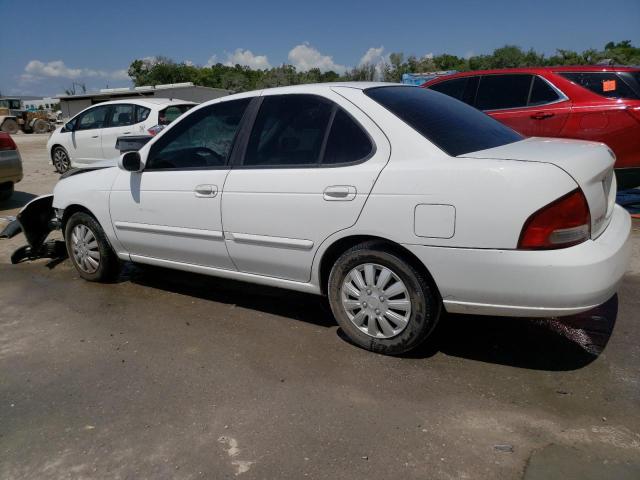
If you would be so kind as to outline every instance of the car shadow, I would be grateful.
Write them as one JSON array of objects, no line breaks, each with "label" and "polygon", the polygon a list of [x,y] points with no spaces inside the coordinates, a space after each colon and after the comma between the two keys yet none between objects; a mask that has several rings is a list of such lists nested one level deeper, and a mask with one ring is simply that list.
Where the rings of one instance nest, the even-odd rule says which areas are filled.
[{"label": "car shadow", "polygon": [[[607,302],[594,310],[568,317],[539,319],[445,314],[428,343],[403,357],[415,359],[426,359],[438,353],[471,360],[529,369],[552,371],[565,371],[579,369],[593,362],[604,349],[613,331],[618,312],[618,299],[616,295]],[[119,281],[127,281],[144,286],[227,304],[233,304],[246,308],[310,323],[328,328],[337,326],[326,300],[319,296],[258,285],[252,285],[242,282],[155,267],[127,264]],[[343,340],[350,342],[340,328],[336,332]]]},{"label": "car shadow", "polygon": [[118,282],[128,281],[144,286],[230,305],[236,305],[244,308],[289,318],[310,323],[328,328],[336,325],[326,300],[320,296],[243,282],[152,266],[126,264]]},{"label": "car shadow", "polygon": [[15,191],[9,199],[5,201],[0,201],[0,213],[6,210],[11,210],[17,208],[21,208],[25,205],[30,201],[38,196],[30,193],[19,191]]}]

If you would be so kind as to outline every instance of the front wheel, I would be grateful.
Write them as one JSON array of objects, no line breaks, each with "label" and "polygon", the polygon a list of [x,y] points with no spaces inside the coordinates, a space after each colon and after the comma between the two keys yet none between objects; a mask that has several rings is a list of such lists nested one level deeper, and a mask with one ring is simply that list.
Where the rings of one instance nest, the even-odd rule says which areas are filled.
[{"label": "front wheel", "polygon": [[0,130],[4,132],[12,135],[18,133],[19,129],[19,125],[18,124],[15,120],[11,119],[6,119],[2,124],[0,128]]},{"label": "front wheel", "polygon": [[339,324],[348,337],[357,345],[375,352],[392,355],[405,353],[417,347],[427,339],[438,322],[441,309],[441,302],[437,291],[424,276],[402,257],[385,249],[383,245],[370,243],[358,245],[345,252],[335,263],[329,277],[328,292],[331,308]]},{"label": "front wheel", "polygon": [[58,146],[53,149],[52,154],[52,159],[54,167],[58,173],[62,174],[69,170],[71,166],[70,163],[69,155],[63,147]]},{"label": "front wheel", "polygon": [[82,212],[77,212],[70,217],[65,228],[65,241],[68,253],[71,260],[81,277],[88,281],[103,282],[111,281],[116,278],[119,272],[119,262],[109,243],[103,230],[97,221],[89,214]]},{"label": "front wheel", "polygon": [[9,183],[0,184],[0,201],[5,201],[10,199],[14,192],[14,184],[11,182],[7,182]]}]

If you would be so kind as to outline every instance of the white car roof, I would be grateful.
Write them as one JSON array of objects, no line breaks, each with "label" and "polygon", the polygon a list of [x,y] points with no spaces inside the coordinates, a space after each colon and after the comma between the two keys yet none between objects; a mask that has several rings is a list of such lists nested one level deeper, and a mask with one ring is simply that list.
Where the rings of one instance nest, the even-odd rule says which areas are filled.
[{"label": "white car roof", "polygon": [[195,102],[176,99],[161,98],[153,97],[146,98],[142,97],[140,98],[127,98],[119,100],[113,100],[105,102],[101,102],[100,105],[123,104],[135,104],[153,108],[156,107],[172,105],[182,105],[187,104],[192,105],[196,105]]}]

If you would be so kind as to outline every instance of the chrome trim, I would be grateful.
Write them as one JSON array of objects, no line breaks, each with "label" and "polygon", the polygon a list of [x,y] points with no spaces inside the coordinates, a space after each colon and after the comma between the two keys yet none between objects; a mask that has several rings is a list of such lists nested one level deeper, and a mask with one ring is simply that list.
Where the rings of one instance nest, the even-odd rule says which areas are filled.
[{"label": "chrome trim", "polygon": [[311,283],[301,282],[285,279],[237,271],[186,263],[132,254],[128,256],[131,261],[141,263],[176,269],[186,271],[236,280],[249,282],[273,287],[277,287],[315,294],[321,294],[320,288],[316,285]]},{"label": "chrome trim", "polygon": [[313,248],[314,243],[310,240],[268,236],[229,232],[225,232],[224,235],[226,239],[235,241],[237,243],[241,243],[259,245],[277,248],[284,248],[300,250],[309,250]]},{"label": "chrome trim", "polygon": [[178,236],[216,240],[223,240],[223,234],[221,231],[217,231],[179,227],[174,227],[168,226],[126,222],[113,222],[117,230],[126,231],[135,231],[139,232]]}]

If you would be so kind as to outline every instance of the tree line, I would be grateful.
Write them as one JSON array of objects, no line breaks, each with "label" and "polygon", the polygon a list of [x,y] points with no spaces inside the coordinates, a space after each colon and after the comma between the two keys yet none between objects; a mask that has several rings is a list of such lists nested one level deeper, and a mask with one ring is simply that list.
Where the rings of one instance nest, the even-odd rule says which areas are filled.
[{"label": "tree line", "polygon": [[306,71],[298,71],[294,66],[286,64],[262,70],[240,65],[228,66],[221,63],[205,66],[197,66],[190,63],[176,62],[166,57],[156,57],[152,60],[134,60],[127,71],[135,86],[188,82],[203,86],[228,89],[238,92],[280,86],[338,81],[368,81],[375,80],[399,82],[404,73],[422,73],[451,70],[463,71],[474,70],[539,66],[578,65],[608,63],[619,65],[640,65],[640,47],[633,46],[629,40],[607,43],[602,50],[590,49],[580,52],[558,49],[554,55],[548,57],[531,49],[526,51],[516,45],[506,45],[495,50],[491,54],[475,55],[466,58],[448,54],[421,57],[411,56],[405,57],[404,53],[393,53],[378,63],[361,65],[341,74],[331,71],[323,72],[316,68]]}]

